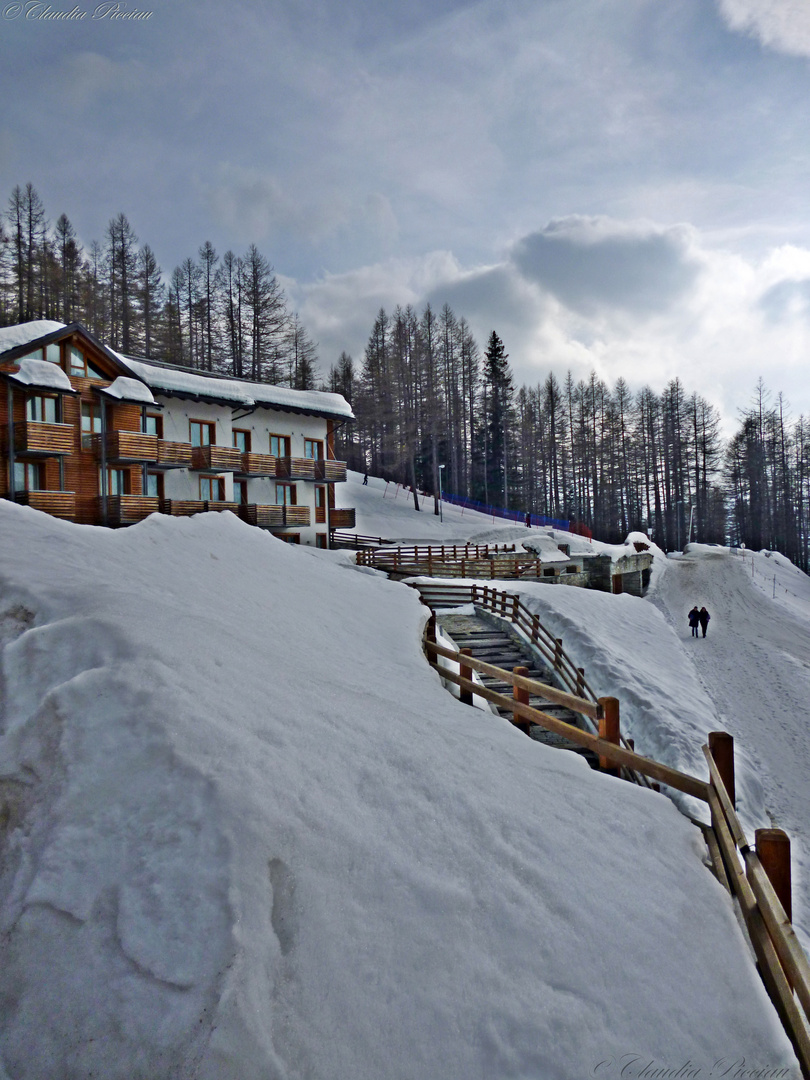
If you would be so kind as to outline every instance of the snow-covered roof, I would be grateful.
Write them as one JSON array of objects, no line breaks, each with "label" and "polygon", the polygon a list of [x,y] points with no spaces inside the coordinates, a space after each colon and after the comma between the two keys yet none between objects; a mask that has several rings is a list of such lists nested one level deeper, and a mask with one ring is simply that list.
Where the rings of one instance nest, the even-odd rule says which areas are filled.
[{"label": "snow-covered roof", "polygon": [[149,387],[139,380],[127,377],[119,376],[110,386],[99,389],[99,393],[109,397],[128,402],[155,405],[155,399]]},{"label": "snow-covered roof", "polygon": [[27,358],[19,361],[19,370],[14,373],[5,373],[6,378],[17,383],[31,387],[53,389],[62,392],[75,393],[67,375],[57,364],[46,361]]},{"label": "snow-covered roof", "polygon": [[350,420],[354,418],[351,408],[342,395],[319,391],[301,391],[273,385],[230,378],[204,375],[178,368],[150,363],[119,354],[122,362],[136,375],[147,383],[154,392],[231,402],[240,407],[251,408],[264,406],[286,411],[310,413]]},{"label": "snow-covered roof", "polygon": [[0,328],[0,354],[10,350],[30,343],[65,328],[65,324],[51,320],[37,320],[22,324]]}]

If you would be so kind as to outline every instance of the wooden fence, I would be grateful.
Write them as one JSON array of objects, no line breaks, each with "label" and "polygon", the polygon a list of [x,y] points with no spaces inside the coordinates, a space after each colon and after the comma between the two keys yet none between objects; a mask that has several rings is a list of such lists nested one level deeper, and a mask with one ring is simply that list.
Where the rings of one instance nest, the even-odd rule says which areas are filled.
[{"label": "wooden fence", "polygon": [[[750,846],[734,809],[733,739],[727,733],[713,732],[704,748],[710,779],[702,780],[636,753],[628,744],[621,745],[618,701],[614,698],[595,699],[581,669],[575,669],[569,660],[556,668],[567,682],[573,669],[579,692],[569,693],[528,678],[518,669],[510,672],[435,642],[435,614],[427,624],[424,644],[427,658],[442,678],[460,687],[463,700],[471,703],[474,695],[512,711],[513,722],[520,726],[536,724],[600,755],[600,766],[629,779],[648,778],[707,803],[711,814],[711,825],[702,825],[716,876],[737,900],[755,953],[761,977],[795,1049],[805,1080],[810,1080],[810,965],[791,924],[789,842],[782,830],[757,830],[754,847]],[[552,663],[562,649],[560,640],[552,637],[521,604],[519,598],[481,586],[417,585],[424,602],[433,609],[472,602],[513,622]],[[532,692],[598,722],[598,734],[592,734],[527,704]],[[513,686],[511,698],[472,680],[474,671],[494,677]],[[458,666],[458,670],[442,665],[441,659]]]}]

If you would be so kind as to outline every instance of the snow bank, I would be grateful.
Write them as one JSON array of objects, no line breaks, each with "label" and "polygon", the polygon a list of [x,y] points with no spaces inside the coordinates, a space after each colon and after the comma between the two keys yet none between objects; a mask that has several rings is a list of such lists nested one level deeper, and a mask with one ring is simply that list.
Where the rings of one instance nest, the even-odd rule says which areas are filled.
[{"label": "snow bank", "polygon": [[699,835],[666,798],[590,772],[576,756],[543,748],[491,715],[459,705],[426,666],[419,644],[424,614],[415,593],[319,551],[289,547],[225,514],[179,519],[156,516],[123,532],[76,526],[0,501],[0,638],[4,695],[0,723],[0,795],[4,809],[0,866],[0,1070],[19,1080],[95,1075],[110,1080],[267,1080],[271,1077],[376,1080],[489,1080],[510,1077],[576,1078],[619,1074],[623,1055],[640,1054],[664,1067],[711,1067],[719,1058],[772,1068],[794,1059],[740,937],[729,900],[701,862]]}]

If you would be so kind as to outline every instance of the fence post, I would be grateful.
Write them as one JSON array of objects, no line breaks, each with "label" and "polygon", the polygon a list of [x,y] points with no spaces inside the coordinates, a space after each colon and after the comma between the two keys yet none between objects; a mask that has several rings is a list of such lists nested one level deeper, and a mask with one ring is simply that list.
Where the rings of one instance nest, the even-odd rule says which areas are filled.
[{"label": "fence post", "polygon": [[576,695],[582,697],[584,694],[584,685],[585,681],[584,668],[577,668],[576,689]]},{"label": "fence post", "polygon": [[[473,692],[460,687],[460,701],[465,704],[469,705],[473,704]],[[460,662],[459,674],[462,679],[472,680],[472,668]],[[460,650],[460,656],[472,656],[472,650],[468,648],[464,648]]]},{"label": "fence post", "polygon": [[461,577],[466,579],[466,559],[462,556],[461,563]]},{"label": "fence post", "polygon": [[506,592],[501,592],[501,602],[500,604],[501,612],[500,612],[503,617],[506,617]]},{"label": "fence post", "polygon": [[[529,693],[527,689],[513,685],[513,698],[517,703],[528,705],[529,701]],[[517,713],[513,713],[513,724],[518,727],[528,735],[530,726],[528,721],[520,717]],[[513,675],[527,677],[528,675],[528,668],[524,666],[517,666],[513,668]]]},{"label": "fence post", "polygon": [[495,569],[494,560],[490,560],[490,579],[494,579],[495,575]]},{"label": "fence post", "polygon": [[717,731],[708,733],[708,745],[730,799],[732,806],[736,808],[735,776],[734,759],[734,741],[732,736],[726,732]]},{"label": "fence post", "polygon": [[511,619],[516,625],[518,621],[519,611],[519,598],[516,594],[512,598],[512,614]]},{"label": "fence post", "polygon": [[432,550],[429,546],[428,551],[427,563],[428,569],[428,576],[433,576],[432,561]]},{"label": "fence post", "polygon": [[532,641],[537,644],[539,637],[539,616],[535,614],[532,621]]},{"label": "fence post", "polygon": [[[618,699],[611,697],[598,698],[598,702],[601,706],[603,715],[599,718],[599,736],[604,739],[618,746],[620,742],[620,712]],[[606,758],[600,755],[599,762],[600,769],[614,773],[615,775],[619,775],[619,768]]]},{"label": "fence post", "polygon": [[426,626],[426,639],[436,645],[436,618],[435,613],[431,612],[431,613]]},{"label": "fence post", "polygon": [[769,879],[784,909],[788,919],[792,921],[791,868],[790,839],[783,830],[774,828],[764,828],[755,830],[755,842],[756,852]]},{"label": "fence post", "polygon": [[563,656],[563,645],[561,637],[555,639],[555,648],[554,665],[557,670],[561,669]]}]

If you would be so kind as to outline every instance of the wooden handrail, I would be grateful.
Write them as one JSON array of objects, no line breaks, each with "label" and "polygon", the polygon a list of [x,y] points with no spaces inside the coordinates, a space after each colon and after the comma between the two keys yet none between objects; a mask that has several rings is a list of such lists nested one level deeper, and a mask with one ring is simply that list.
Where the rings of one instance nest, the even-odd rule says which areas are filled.
[{"label": "wooden handrail", "polygon": [[[471,691],[476,695],[510,710],[532,723],[537,724],[605,757],[614,764],[640,773],[703,801],[707,801],[707,783],[638,754],[630,750],[584,731],[557,718],[469,680],[462,680],[460,675],[437,664],[431,663],[442,678]],[[516,677],[513,673],[448,649],[426,639],[425,647],[429,655],[441,656],[477,669],[482,665],[485,671],[514,686],[515,677],[533,686],[544,686],[532,680]]]},{"label": "wooden handrail", "polygon": [[[713,829],[722,854],[731,890],[738,900],[759,965],[760,972],[794,1046],[805,1078],[810,1077],[810,965],[786,913],[755,851],[751,848],[708,745],[703,748],[710,769],[709,798]],[[804,1013],[796,1006],[797,997]]]}]

